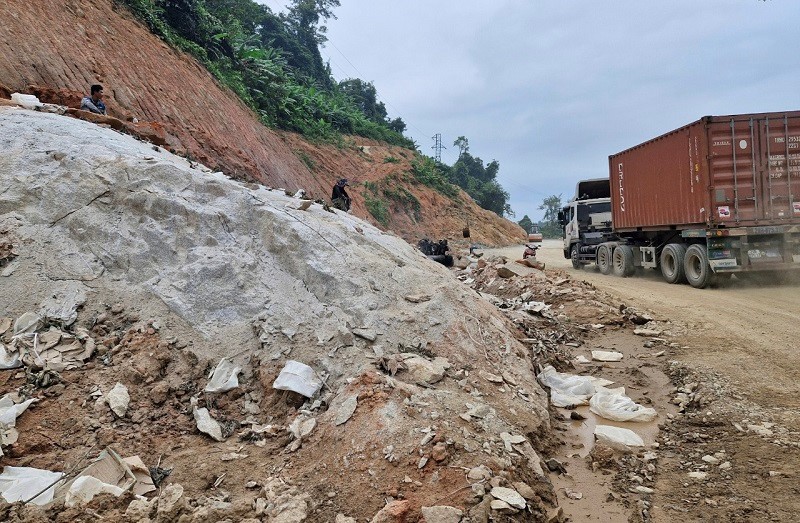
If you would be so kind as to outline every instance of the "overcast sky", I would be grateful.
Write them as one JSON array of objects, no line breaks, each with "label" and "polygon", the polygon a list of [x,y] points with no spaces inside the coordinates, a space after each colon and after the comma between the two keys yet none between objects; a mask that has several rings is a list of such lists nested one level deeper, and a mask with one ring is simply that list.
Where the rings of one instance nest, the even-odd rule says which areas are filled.
[{"label": "overcast sky", "polygon": [[[469,139],[471,153],[487,162],[496,159],[500,164],[499,181],[510,194],[517,221],[527,213],[535,222],[542,217],[538,207],[548,195],[561,194],[566,202],[573,194],[577,179],[607,176],[607,156],[705,116],[800,109],[800,48],[797,35],[800,24],[800,0],[632,0],[628,1],[570,0],[342,0],[335,19],[327,21],[329,41],[322,51],[337,79],[357,77],[374,83],[392,118],[400,115],[423,153],[433,155],[431,136],[441,132],[446,147],[442,161],[451,165],[458,157],[453,141],[462,134]],[[276,12],[288,1],[260,0]]]}]

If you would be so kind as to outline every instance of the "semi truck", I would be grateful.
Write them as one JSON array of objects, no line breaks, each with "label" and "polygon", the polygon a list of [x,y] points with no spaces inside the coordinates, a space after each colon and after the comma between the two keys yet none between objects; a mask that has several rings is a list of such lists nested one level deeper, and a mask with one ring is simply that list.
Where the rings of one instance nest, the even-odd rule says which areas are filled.
[{"label": "semi truck", "polygon": [[665,280],[674,284],[688,282],[692,287],[702,288],[734,274],[739,278],[771,277],[787,271],[800,272],[800,112],[760,113],[725,116],[708,116],[609,157],[609,177],[578,181],[575,195],[559,214],[564,236],[564,255],[576,268],[594,262],[601,273],[627,277],[640,268],[659,269]]}]

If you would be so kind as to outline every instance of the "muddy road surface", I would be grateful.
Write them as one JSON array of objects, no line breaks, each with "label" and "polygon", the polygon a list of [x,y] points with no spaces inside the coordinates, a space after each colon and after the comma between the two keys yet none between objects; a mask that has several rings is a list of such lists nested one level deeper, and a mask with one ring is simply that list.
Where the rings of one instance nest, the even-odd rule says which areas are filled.
[{"label": "muddy road surface", "polygon": [[[795,281],[757,283],[733,278],[714,288],[699,290],[686,285],[668,285],[657,270],[644,270],[629,278],[601,275],[593,264],[576,271],[563,256],[560,241],[546,240],[536,256],[551,269],[563,269],[572,279],[584,281],[616,297],[621,304],[649,311],[656,320],[669,346],[659,368],[673,385],[668,405],[653,405],[666,418],[657,440],[658,470],[654,493],[642,519],[654,521],[800,521],[800,285]],[[574,521],[617,520],[586,510],[569,512]],[[512,259],[520,259],[524,246],[490,250],[487,254],[501,254]],[[679,411],[673,414],[669,410],[677,406]]]}]

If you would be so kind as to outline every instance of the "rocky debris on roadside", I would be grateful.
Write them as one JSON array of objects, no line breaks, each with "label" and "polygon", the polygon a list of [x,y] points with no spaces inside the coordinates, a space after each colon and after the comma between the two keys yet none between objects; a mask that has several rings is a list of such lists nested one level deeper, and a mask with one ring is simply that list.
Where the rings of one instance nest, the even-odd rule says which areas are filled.
[{"label": "rocky debris on roadside", "polygon": [[[113,482],[81,479],[67,507],[61,498],[45,509],[0,506],[0,519],[81,521],[84,513],[107,519],[177,521],[328,521],[345,518],[386,521],[431,509],[442,518],[491,512],[492,501],[508,521],[525,521],[551,512],[557,501],[538,454],[550,431],[545,395],[536,382],[528,345],[519,342],[506,319],[476,293],[454,282],[447,270],[432,271],[413,248],[348,215],[330,215],[312,204],[303,214],[286,209],[287,195],[229,180],[217,173],[203,173],[164,153],[153,164],[150,147],[76,121],[42,120],[41,129],[62,160],[19,146],[16,140],[44,115],[0,111],[0,146],[11,152],[0,172],[14,206],[0,217],[0,229],[14,236],[17,269],[5,278],[0,341],[6,347],[17,334],[31,334],[35,350],[52,326],[59,331],[60,343],[71,336],[95,350],[82,362],[55,370],[33,364],[2,371],[13,401],[39,400],[16,423],[20,434],[3,460],[11,466],[26,463],[47,470],[78,471],[110,445],[140,458],[157,490],[134,500],[126,493],[117,498]],[[570,338],[553,322],[542,339],[553,345]],[[28,185],[46,182],[51,200],[46,209]],[[462,490],[465,471],[483,466],[481,477]],[[514,490],[519,497],[495,498],[490,492],[497,488]],[[313,260],[288,256],[296,250],[316,253]],[[36,312],[12,328],[27,310]],[[87,154],[85,138],[96,145]],[[457,492],[445,501],[442,492]],[[83,136],[74,144],[67,137]]]}]

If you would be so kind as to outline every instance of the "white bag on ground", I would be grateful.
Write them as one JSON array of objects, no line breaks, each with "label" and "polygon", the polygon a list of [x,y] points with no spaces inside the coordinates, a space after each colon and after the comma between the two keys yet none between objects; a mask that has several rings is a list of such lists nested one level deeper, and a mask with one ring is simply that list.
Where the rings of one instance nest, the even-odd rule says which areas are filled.
[{"label": "white bag on ground", "polygon": [[50,471],[28,467],[21,467],[5,466],[0,477],[0,493],[7,502],[26,501],[49,486],[46,490],[37,496],[31,502],[37,505],[44,505],[52,501],[55,490],[55,482],[62,477],[63,473]]},{"label": "white bag on ground", "polygon": [[575,405],[587,405],[591,396],[595,393],[595,387],[593,377],[572,375],[558,372],[552,366],[547,365],[537,377],[541,383],[551,388],[551,403],[557,407],[565,407]]},{"label": "white bag on ground", "polygon": [[299,362],[289,359],[273,384],[273,388],[280,390],[289,390],[310,398],[322,387],[322,382],[311,367]]},{"label": "white bag on ground", "polygon": [[607,389],[603,387],[598,387],[594,395],[589,402],[590,407],[590,411],[597,415],[610,420],[623,422],[627,421],[638,422],[645,422],[652,421],[657,415],[655,409],[646,407],[636,403],[624,393],[624,388],[612,389]]},{"label": "white bag on ground", "polygon": [[644,447],[644,440],[634,432],[628,429],[605,425],[597,425],[594,430],[594,434],[598,442],[606,445],[611,448],[625,452],[630,452],[636,447]]},{"label": "white bag on ground", "polygon": [[228,391],[238,387],[238,375],[241,371],[240,367],[234,365],[233,361],[227,358],[223,358],[215,368],[206,387],[203,392],[212,393],[216,393]]}]

